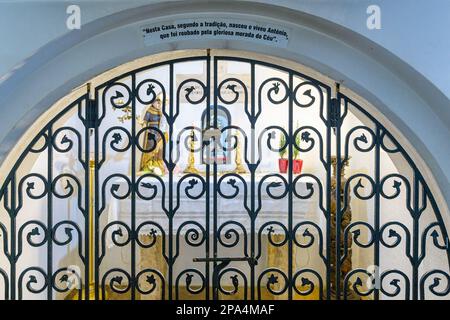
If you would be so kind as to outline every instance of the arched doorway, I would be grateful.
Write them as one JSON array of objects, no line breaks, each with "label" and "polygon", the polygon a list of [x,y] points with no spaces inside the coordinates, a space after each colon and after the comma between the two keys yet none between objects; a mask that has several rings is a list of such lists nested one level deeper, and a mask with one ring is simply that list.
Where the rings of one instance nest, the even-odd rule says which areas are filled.
[{"label": "arched doorway", "polygon": [[278,64],[234,56],[213,56],[206,54],[166,60],[127,71],[93,86],[50,118],[21,153],[1,187],[2,294],[8,299],[40,298],[55,299],[347,299],[373,298],[422,299],[447,296],[449,279],[448,237],[439,210],[427,184],[414,162],[394,136],[362,106],[339,91],[339,87]]}]

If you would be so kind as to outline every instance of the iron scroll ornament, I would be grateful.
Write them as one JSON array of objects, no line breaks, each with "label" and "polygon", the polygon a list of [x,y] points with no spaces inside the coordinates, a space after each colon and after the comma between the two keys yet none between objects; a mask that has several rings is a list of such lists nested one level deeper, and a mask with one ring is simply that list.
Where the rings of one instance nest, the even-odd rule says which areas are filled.
[{"label": "iron scroll ornament", "polygon": [[[364,288],[364,279],[373,276],[364,269],[351,269],[338,289],[345,295],[350,288],[361,297],[419,299],[448,296],[449,268],[420,271],[433,250],[444,252],[449,262],[448,237],[440,211],[425,178],[402,146],[386,127],[346,95],[338,93],[336,98],[341,109],[334,120],[330,111],[333,94],[330,86],[297,71],[261,61],[244,58],[198,56],[162,62],[132,70],[103,83],[72,101],[44,125],[24,148],[1,184],[0,197],[3,208],[3,218],[0,223],[0,254],[5,264],[0,266],[0,285],[5,289],[0,292],[5,299],[24,299],[28,297],[55,298],[68,293],[71,281],[80,282],[76,289],[78,299],[105,298],[107,291],[134,299],[144,295],[166,299],[179,299],[186,293],[209,300],[217,289],[221,295],[233,297],[244,292],[244,299],[259,299],[265,294],[291,299],[298,295],[308,297],[314,294],[323,299],[330,299],[331,276],[341,277],[333,268],[342,269],[342,263],[353,248],[372,250],[375,264],[384,265],[381,250],[400,250],[410,269],[397,272],[392,268],[381,273],[379,286]],[[239,131],[242,138],[243,162],[249,173],[247,177],[233,173],[219,175],[215,164],[205,163],[206,175],[185,175],[176,181],[176,168],[188,146],[181,142],[184,133],[193,130],[201,134],[202,125],[177,128],[185,108],[205,109],[207,119],[215,119],[219,103],[229,110],[240,104],[244,121],[250,131],[232,122],[220,131],[227,134],[230,143],[219,148],[232,152],[237,148],[234,132]],[[212,261],[179,269],[177,265],[183,258],[183,244],[212,257],[226,248],[235,250],[249,261],[242,270],[232,265],[221,271],[217,288],[210,288]],[[294,176],[291,165],[286,176],[273,172],[257,176],[267,154],[276,154],[285,149],[290,158],[295,150],[316,160],[317,170]],[[139,141],[150,130],[161,138],[167,181],[153,173],[137,176],[136,157],[139,152],[150,152]],[[329,236],[333,227],[339,228],[342,217],[355,199],[374,206],[373,222],[353,221],[342,233],[343,245],[333,261]],[[337,177],[343,169],[343,162],[357,154],[372,155],[374,160],[374,172],[352,172],[343,184],[333,180],[331,160],[332,144],[338,154]],[[167,139],[162,131],[154,127],[139,128],[136,118],[138,107],[152,103],[158,94],[162,94],[162,113],[168,124]],[[311,220],[295,220],[295,201],[315,198],[324,224]],[[382,222],[380,202],[401,200],[408,215],[408,223],[396,220]],[[174,222],[182,212],[182,199],[186,198],[205,209],[204,221],[189,220],[174,228]],[[130,220],[100,224],[106,216],[110,200],[130,203]],[[139,222],[136,210],[138,201],[145,201],[160,209],[169,228],[151,219]],[[206,75],[176,82],[176,66],[194,61],[204,64]],[[286,266],[255,267],[254,258],[261,266],[268,245],[287,252]],[[380,171],[382,156],[402,156],[411,175]],[[108,242],[126,251],[130,259],[130,267],[107,266]],[[259,223],[268,205],[264,199],[289,205],[282,221],[274,219]],[[248,67],[249,79],[219,74],[219,64],[234,61]],[[75,275],[67,265],[57,265],[54,251],[72,247],[79,271]],[[239,200],[246,219],[223,218],[219,202]],[[131,174],[118,171],[106,174],[111,157],[126,155],[131,159]],[[120,110],[127,106],[131,108],[130,124],[105,126],[114,109]],[[271,108],[287,112],[286,127],[274,122],[261,126],[264,112]],[[138,252],[156,250],[164,267],[140,266]],[[75,158],[73,167],[79,167],[77,174],[58,171],[53,160],[62,155]],[[307,111],[315,115],[316,124],[304,123],[298,128],[293,127],[294,113]],[[320,262],[318,267],[296,264],[294,254],[298,250],[302,255],[307,251]],[[39,250],[45,258],[42,264],[22,265],[29,250]],[[364,125],[344,127],[349,112],[357,112],[365,118]],[[61,219],[54,203],[72,204],[75,215]],[[145,71],[166,67],[168,82],[145,75]],[[33,157],[43,159],[45,170],[28,169],[25,164]],[[24,218],[39,202],[46,213],[40,218]],[[89,238],[91,198],[94,198],[94,237]],[[336,202],[337,221],[331,221],[331,203]],[[277,71],[258,80],[261,69]],[[427,214],[433,217],[431,224],[423,225],[421,218]],[[285,136],[285,144],[279,147],[274,138]],[[91,287],[86,282],[92,274],[97,287]],[[91,178],[95,178],[93,192],[88,191]],[[336,183],[336,193],[331,192],[332,183]],[[213,120],[207,127],[217,127]],[[187,107],[180,105],[183,98]],[[73,122],[64,123],[72,116]],[[90,171],[90,161],[95,167]]]}]

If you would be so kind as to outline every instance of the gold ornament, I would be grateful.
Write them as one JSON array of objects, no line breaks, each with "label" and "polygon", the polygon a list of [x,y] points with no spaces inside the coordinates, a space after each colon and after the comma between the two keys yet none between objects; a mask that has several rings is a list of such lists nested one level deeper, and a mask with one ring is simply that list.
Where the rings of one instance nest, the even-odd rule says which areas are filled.
[{"label": "gold ornament", "polygon": [[183,172],[185,173],[189,173],[198,174],[200,173],[198,169],[195,168],[195,158],[194,153],[195,145],[195,141],[197,141],[196,136],[194,132],[194,129],[192,129],[191,132],[191,140],[189,144],[189,149],[188,164],[186,168],[185,168]]},{"label": "gold ornament", "polygon": [[235,154],[235,161],[236,167],[233,171],[234,173],[241,174],[247,173],[247,171],[243,165],[242,162],[241,150],[240,137],[240,133],[238,130],[236,135],[237,143]]}]

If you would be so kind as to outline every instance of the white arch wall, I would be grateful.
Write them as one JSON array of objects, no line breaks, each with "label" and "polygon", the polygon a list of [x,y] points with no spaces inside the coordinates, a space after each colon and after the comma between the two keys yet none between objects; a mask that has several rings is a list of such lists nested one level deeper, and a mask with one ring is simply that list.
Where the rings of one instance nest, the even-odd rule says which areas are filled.
[{"label": "white arch wall", "polygon": [[[206,3],[202,1],[164,2],[156,1],[141,8],[143,1],[134,1],[127,4],[97,3],[89,7],[81,3],[85,23],[80,31],[67,32],[64,25],[54,28],[66,18],[60,16],[61,10],[65,12],[65,4],[48,4],[33,13],[30,22],[42,15],[48,18],[41,31],[36,27],[33,32],[35,40],[28,43],[13,33],[10,26],[2,29],[11,48],[17,48],[17,58],[7,56],[5,71],[20,59],[32,56],[13,72],[3,76],[0,86],[0,106],[8,110],[3,114],[0,129],[0,155],[4,158],[34,120],[57,100],[90,78],[114,66],[141,56],[178,49],[219,48],[253,51],[298,62],[313,68],[337,80],[369,101],[376,107],[372,112],[381,119],[388,119],[395,127],[389,128],[409,139],[409,151],[420,155],[424,161],[418,165],[434,190],[445,216],[448,212],[446,206],[450,201],[449,177],[450,171],[449,117],[448,84],[444,84],[445,60],[450,44],[438,41],[442,35],[442,26],[449,22],[433,15],[408,21],[436,22],[424,31],[415,32],[424,26],[401,26],[397,14],[411,14],[418,17],[426,2],[422,1],[413,9],[401,6],[402,1],[381,1],[384,28],[375,34],[365,28],[365,15],[360,14],[370,2],[348,2],[341,6],[326,2],[317,4],[307,1],[278,1],[277,6],[268,5],[269,1],[233,1]],[[144,24],[184,17],[199,16],[243,18],[275,23],[290,29],[292,36],[286,49],[277,48],[237,41],[183,41],[145,47],[137,30]],[[26,15],[32,11],[9,4],[7,17]],[[421,41],[434,47],[431,60],[424,45],[411,51],[407,46]],[[443,4],[439,3],[429,7],[437,14]],[[5,17],[1,23],[12,22]],[[439,185],[442,194],[436,192]],[[40,50],[31,56],[40,45]]]}]

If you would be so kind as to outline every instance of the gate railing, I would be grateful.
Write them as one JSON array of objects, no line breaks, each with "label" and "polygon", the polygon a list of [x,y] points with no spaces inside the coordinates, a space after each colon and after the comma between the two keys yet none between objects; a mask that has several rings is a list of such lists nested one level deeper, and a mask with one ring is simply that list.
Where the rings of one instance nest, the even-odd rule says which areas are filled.
[{"label": "gate railing", "polygon": [[[280,298],[285,299],[311,298],[328,299],[394,298],[407,299],[448,298],[450,287],[448,234],[434,197],[412,158],[385,127],[349,97],[321,82],[296,71],[261,61],[227,56],[191,57],[161,62],[125,73],[93,88],[70,104],[47,123],[23,151],[0,187],[0,288],[3,299],[142,299],[147,298],[176,299],[189,298],[218,299],[235,296],[244,299]],[[287,174],[262,169],[279,151],[292,160],[298,154],[315,161],[317,166],[295,174],[294,161],[288,161]],[[297,211],[303,200],[315,204],[316,219],[298,218]],[[205,68],[198,76],[183,77],[178,68],[184,64]],[[190,203],[202,213],[181,221],[186,203]],[[228,166],[233,152],[240,170],[220,171],[221,161]],[[372,261],[361,268],[354,259],[357,249]],[[268,202],[283,209],[277,217],[266,215]],[[179,167],[183,155],[189,154],[190,168],[183,175]],[[113,206],[119,213],[124,202],[128,205],[125,218],[113,217]],[[221,71],[233,64],[246,72],[231,74]],[[145,218],[140,217],[142,206],[158,208]],[[126,268],[117,263],[125,250],[130,261]],[[224,208],[233,203],[237,214],[228,216]],[[193,166],[196,157],[201,159],[202,172]],[[125,159],[129,168],[119,168],[120,159]],[[200,122],[196,125],[182,120],[195,118]],[[193,264],[182,268],[179,261],[189,261]],[[153,77],[158,71],[162,78]]]}]

